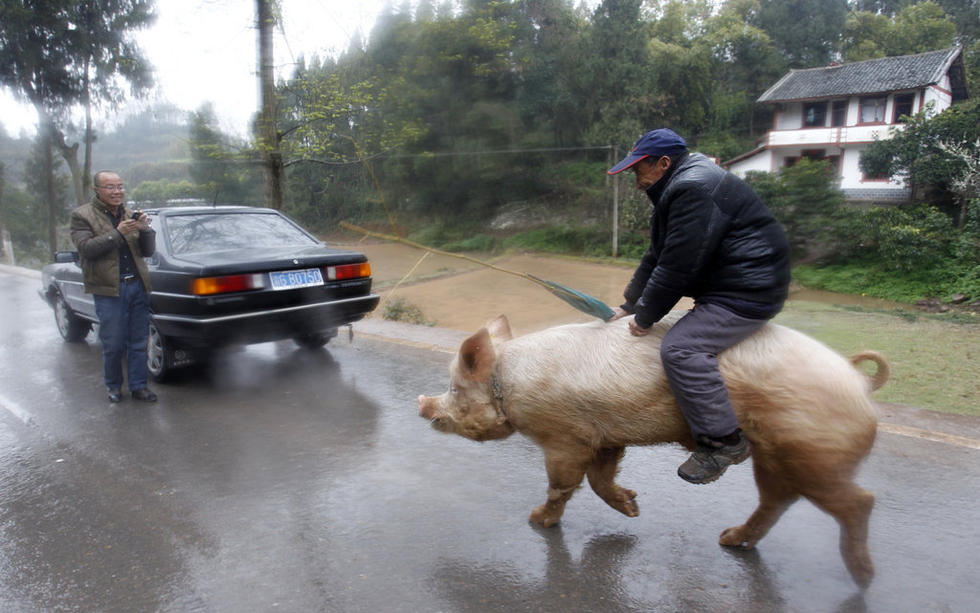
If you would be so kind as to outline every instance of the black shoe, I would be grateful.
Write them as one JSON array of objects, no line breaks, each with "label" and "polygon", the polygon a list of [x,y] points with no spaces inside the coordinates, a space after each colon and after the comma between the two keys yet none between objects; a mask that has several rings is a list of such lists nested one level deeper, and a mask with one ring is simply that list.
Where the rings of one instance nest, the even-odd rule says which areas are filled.
[{"label": "black shoe", "polygon": [[719,478],[729,466],[743,462],[751,455],[751,444],[740,430],[736,432],[738,439],[736,443],[727,443],[703,436],[698,436],[696,449],[689,459],[678,468],[678,475],[689,482],[697,484],[704,484],[712,482]]},{"label": "black shoe", "polygon": [[121,402],[122,398],[122,392],[118,389],[108,389],[108,398],[111,403],[117,403]]},{"label": "black shoe", "polygon": [[132,397],[136,400],[143,402],[150,402],[148,403],[156,402],[158,399],[157,395],[153,392],[146,388],[141,389],[132,391]]}]

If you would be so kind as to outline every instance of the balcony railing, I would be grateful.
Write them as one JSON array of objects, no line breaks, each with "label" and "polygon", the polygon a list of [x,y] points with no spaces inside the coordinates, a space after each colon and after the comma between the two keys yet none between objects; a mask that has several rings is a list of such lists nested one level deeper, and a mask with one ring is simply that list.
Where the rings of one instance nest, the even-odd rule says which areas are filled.
[{"label": "balcony railing", "polygon": [[824,128],[810,128],[791,130],[772,130],[768,132],[763,140],[764,144],[770,147],[791,147],[844,146],[850,144],[867,144],[875,140],[890,138],[890,128],[904,129],[904,124],[882,124],[881,125],[855,126]]}]

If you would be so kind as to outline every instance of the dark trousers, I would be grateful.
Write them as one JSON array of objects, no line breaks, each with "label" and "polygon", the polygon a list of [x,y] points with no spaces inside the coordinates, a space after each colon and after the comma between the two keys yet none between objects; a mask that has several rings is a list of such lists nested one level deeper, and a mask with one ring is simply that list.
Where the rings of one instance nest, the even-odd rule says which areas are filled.
[{"label": "dark trousers", "polygon": [[123,361],[126,361],[126,374],[130,391],[147,388],[147,343],[150,314],[149,296],[139,279],[129,282],[120,282],[119,297],[95,295],[94,299],[97,316],[99,320],[99,335],[102,345],[105,386],[110,389],[121,389],[123,382]]},{"label": "dark trousers", "polygon": [[702,435],[717,437],[728,435],[739,427],[725,384],[719,371],[717,354],[745,339],[765,324],[768,320],[744,318],[723,307],[707,303],[699,303],[666,333],[661,348],[661,357],[664,370],[679,406],[695,437]]}]

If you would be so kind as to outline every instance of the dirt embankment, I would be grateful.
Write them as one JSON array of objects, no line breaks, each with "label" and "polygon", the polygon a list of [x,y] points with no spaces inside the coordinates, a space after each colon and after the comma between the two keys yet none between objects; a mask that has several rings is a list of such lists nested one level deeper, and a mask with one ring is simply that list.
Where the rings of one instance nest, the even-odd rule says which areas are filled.
[{"label": "dirt embankment", "polygon": [[[565,323],[586,322],[595,319],[576,310],[538,285],[524,278],[491,269],[463,259],[431,254],[399,243],[364,243],[343,246],[364,252],[370,260],[376,288],[384,300],[395,296],[420,309],[425,319],[437,326],[470,332],[479,328],[488,320],[501,314],[507,315],[516,334],[522,334]],[[623,291],[633,272],[631,267],[609,264],[600,264],[562,257],[516,254],[486,260],[498,267],[561,283],[600,299],[612,306],[621,304]],[[372,317],[382,317],[383,307],[376,310]],[[690,308],[688,301],[680,306]]]}]

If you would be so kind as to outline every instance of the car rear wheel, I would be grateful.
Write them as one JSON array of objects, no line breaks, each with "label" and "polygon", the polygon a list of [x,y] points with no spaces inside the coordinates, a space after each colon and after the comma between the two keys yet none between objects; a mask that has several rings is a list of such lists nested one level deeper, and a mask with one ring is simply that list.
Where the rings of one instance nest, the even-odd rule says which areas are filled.
[{"label": "car rear wheel", "polygon": [[160,382],[165,380],[174,372],[174,360],[173,349],[169,346],[169,342],[165,337],[161,335],[155,325],[151,321],[147,344],[147,364],[148,372],[154,380]]},{"label": "car rear wheel", "polygon": [[297,336],[293,338],[294,342],[300,347],[308,349],[315,349],[323,346],[329,342],[329,340],[337,336],[337,329],[335,328],[322,332],[308,333]]},{"label": "car rear wheel", "polygon": [[63,339],[68,342],[80,342],[87,336],[92,326],[91,322],[77,316],[70,308],[62,295],[59,293],[55,295],[54,306],[54,313],[58,330]]}]

